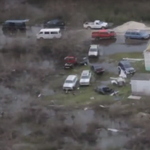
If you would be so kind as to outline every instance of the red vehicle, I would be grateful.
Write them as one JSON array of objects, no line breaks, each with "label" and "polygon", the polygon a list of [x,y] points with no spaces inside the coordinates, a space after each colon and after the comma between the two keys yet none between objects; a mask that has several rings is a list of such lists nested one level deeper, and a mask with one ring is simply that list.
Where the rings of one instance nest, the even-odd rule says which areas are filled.
[{"label": "red vehicle", "polygon": [[116,38],[116,33],[112,30],[105,29],[101,30],[92,32],[92,38],[97,39],[109,39]]},{"label": "red vehicle", "polygon": [[79,65],[85,65],[89,62],[87,62],[87,58],[85,57],[80,60],[82,61],[79,61],[76,57],[72,56],[66,56],[64,59],[65,62],[64,67],[65,69],[74,68],[74,66]]}]

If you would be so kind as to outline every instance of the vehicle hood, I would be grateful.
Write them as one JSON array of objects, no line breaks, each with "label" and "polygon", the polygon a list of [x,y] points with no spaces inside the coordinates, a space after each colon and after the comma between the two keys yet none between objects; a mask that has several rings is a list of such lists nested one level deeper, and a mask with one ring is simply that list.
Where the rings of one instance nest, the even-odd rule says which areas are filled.
[{"label": "vehicle hood", "polygon": [[80,83],[83,82],[89,82],[91,80],[89,79],[80,79]]},{"label": "vehicle hood", "polygon": [[97,52],[88,51],[90,52],[87,54],[92,55],[97,55],[99,53]]},{"label": "vehicle hood", "polygon": [[73,84],[71,83],[65,83],[64,82],[63,87],[65,87],[69,88],[73,86]]},{"label": "vehicle hood", "polygon": [[149,35],[150,34],[146,33],[141,36],[145,37],[149,37]]},{"label": "vehicle hood", "polygon": [[136,70],[132,67],[128,68],[127,67],[126,71],[131,72],[132,72]]}]

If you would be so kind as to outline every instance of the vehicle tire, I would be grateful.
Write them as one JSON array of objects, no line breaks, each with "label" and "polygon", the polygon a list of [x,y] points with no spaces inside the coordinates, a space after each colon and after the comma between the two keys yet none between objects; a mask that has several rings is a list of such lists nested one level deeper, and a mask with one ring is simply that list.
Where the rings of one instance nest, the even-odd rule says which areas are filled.
[{"label": "vehicle tire", "polygon": [[41,37],[41,38],[38,39],[41,41],[43,41],[45,39]]},{"label": "vehicle tire", "polygon": [[91,30],[91,27],[89,26],[86,28],[89,30]]}]

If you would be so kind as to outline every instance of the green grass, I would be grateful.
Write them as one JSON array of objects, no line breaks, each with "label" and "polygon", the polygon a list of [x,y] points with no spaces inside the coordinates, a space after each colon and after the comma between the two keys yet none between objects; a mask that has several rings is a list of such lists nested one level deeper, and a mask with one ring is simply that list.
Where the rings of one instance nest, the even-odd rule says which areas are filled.
[{"label": "green grass", "polygon": [[118,62],[120,60],[123,58],[143,58],[143,54],[140,52],[132,52],[130,53],[117,53],[109,56],[109,59],[111,59]]},{"label": "green grass", "polygon": [[[110,61],[115,63],[117,66],[118,61],[119,61],[123,58],[139,58],[143,59],[144,58],[142,53],[140,52],[132,52],[130,53],[120,53],[114,54],[109,56]],[[146,69],[145,71],[145,66],[144,61],[138,61],[134,62],[131,62],[132,66],[136,69],[137,73],[147,73]]]},{"label": "green grass", "polygon": [[[80,88],[75,91],[74,90],[75,95],[71,92],[67,94],[64,92],[63,91],[58,93],[53,96],[49,97],[48,95],[48,97],[44,97],[44,101],[48,101],[45,103],[49,102],[48,103],[52,100],[56,100],[56,103],[60,105],[83,105],[96,102],[99,102],[106,99],[111,99],[111,97],[109,96],[102,95],[98,94],[94,91],[94,87],[96,87],[93,85],[95,84],[91,85],[87,87],[78,87]],[[91,97],[94,97],[94,99],[91,99]]]}]

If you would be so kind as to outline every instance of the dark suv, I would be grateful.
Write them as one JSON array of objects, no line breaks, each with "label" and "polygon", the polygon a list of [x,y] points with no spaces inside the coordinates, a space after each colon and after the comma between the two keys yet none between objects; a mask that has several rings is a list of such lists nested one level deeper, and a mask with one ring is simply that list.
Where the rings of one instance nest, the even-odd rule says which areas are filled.
[{"label": "dark suv", "polygon": [[65,22],[61,21],[63,20],[57,19],[53,19],[55,20],[51,20],[47,22],[44,24],[44,28],[57,28],[64,29],[65,27]]},{"label": "dark suv", "polygon": [[134,75],[136,71],[135,68],[132,67],[129,61],[123,60],[121,60],[118,64],[119,75],[122,69],[126,75]]},{"label": "dark suv", "polygon": [[26,22],[29,20],[8,20],[4,22],[2,26],[2,30],[4,35],[15,35],[19,32],[22,33],[26,33]]}]

